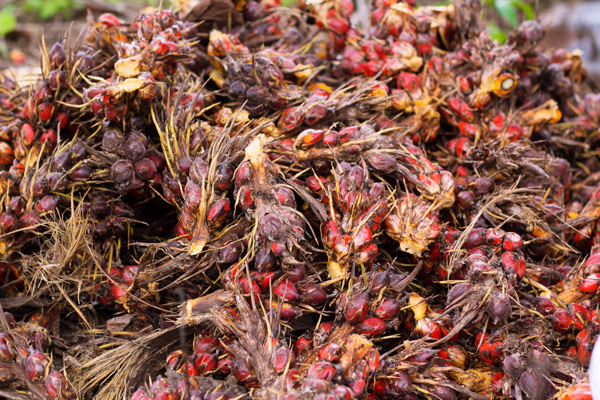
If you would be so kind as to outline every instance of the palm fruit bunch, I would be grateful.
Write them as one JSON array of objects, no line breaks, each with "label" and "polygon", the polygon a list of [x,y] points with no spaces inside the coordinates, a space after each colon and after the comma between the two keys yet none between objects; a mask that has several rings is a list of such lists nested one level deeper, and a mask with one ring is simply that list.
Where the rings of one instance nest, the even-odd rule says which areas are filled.
[{"label": "palm fruit bunch", "polygon": [[587,372],[599,331],[600,267],[600,162],[597,157],[600,97],[577,52],[540,46],[544,31],[539,21],[525,21],[500,45],[483,28],[480,1],[460,0],[445,6],[419,6],[412,0],[373,0],[367,26],[353,25],[354,4],[347,0],[304,2],[285,8],[276,0],[243,1],[217,0],[209,2],[178,2],[176,9],[149,9],[131,21],[114,14],[91,15],[86,33],[68,32],[57,44],[42,45],[41,74],[28,82],[0,77],[0,398],[84,398],[145,400],[192,399],[368,399],[592,399]]},{"label": "palm fruit bunch", "polygon": [[50,313],[32,314],[27,321],[17,322],[11,313],[5,312],[2,318],[2,325],[10,329],[7,333],[0,333],[0,341],[2,384],[15,390],[28,391],[38,398],[69,399],[76,399],[76,394],[68,380],[55,359],[48,353],[50,342],[48,332],[51,328]]}]

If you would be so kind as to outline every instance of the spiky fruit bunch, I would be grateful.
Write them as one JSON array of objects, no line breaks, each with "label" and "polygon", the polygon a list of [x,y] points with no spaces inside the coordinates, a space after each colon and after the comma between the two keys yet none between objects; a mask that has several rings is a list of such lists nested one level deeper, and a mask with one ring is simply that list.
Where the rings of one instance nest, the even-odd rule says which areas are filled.
[{"label": "spiky fruit bunch", "polygon": [[0,333],[0,375],[2,379],[0,385],[28,390],[38,396],[63,400],[75,399],[76,395],[65,375],[61,371],[56,369],[56,362],[49,353],[51,342],[48,330],[50,326],[50,321],[47,315],[33,315],[28,322],[16,322],[11,313],[5,313],[2,319],[11,329],[9,333]]}]

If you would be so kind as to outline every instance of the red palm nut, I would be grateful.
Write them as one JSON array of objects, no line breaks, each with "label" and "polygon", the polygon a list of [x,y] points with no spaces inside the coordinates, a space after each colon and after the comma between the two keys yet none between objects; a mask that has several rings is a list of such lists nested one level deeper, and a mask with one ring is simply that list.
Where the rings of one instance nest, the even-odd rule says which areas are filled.
[{"label": "red palm nut", "polygon": [[204,374],[215,369],[217,366],[217,362],[218,360],[216,354],[212,353],[196,353],[195,356],[194,364],[199,374]]},{"label": "red palm nut", "polygon": [[384,320],[389,321],[397,317],[401,309],[401,305],[399,300],[393,299],[386,299],[378,306],[374,313],[375,316]]},{"label": "red palm nut", "polygon": [[591,315],[589,310],[585,305],[574,303],[570,303],[568,307],[575,327],[580,330],[585,329],[591,319]]},{"label": "red palm nut", "polygon": [[71,396],[69,395],[70,389],[68,383],[64,375],[59,371],[53,371],[49,373],[44,382],[45,389],[49,396],[53,398],[68,398]]},{"label": "red palm nut", "polygon": [[321,231],[321,237],[324,245],[329,248],[333,247],[334,244],[341,233],[341,231],[336,222],[331,219],[323,224]]},{"label": "red palm nut", "polygon": [[461,99],[457,97],[451,97],[447,100],[451,111],[463,120],[467,122],[472,122],[474,118],[473,112],[467,103]]},{"label": "red palm nut", "polygon": [[482,246],[486,242],[487,230],[484,228],[475,228],[469,233],[465,242],[464,247],[469,250],[478,247]]},{"label": "red palm nut", "polygon": [[213,230],[219,228],[223,223],[227,217],[231,208],[230,200],[227,197],[220,199],[211,204],[207,213],[207,222],[209,229]]},{"label": "red palm nut", "polygon": [[584,293],[595,293],[597,290],[600,284],[600,273],[594,273],[587,276],[587,277],[583,279],[579,286],[579,290]]},{"label": "red palm nut", "polygon": [[573,324],[573,320],[567,311],[563,309],[557,309],[552,316],[551,320],[556,330],[561,333],[567,333],[570,331]]},{"label": "red palm nut", "polygon": [[379,367],[380,361],[380,355],[376,348],[371,348],[367,353],[365,357],[365,359],[370,370],[371,371],[375,372]]},{"label": "red palm nut", "polygon": [[279,186],[274,189],[274,193],[276,198],[280,205],[292,208],[296,208],[296,204],[295,197],[293,192],[289,187]]},{"label": "red palm nut", "polygon": [[397,162],[395,157],[390,154],[386,153],[378,152],[368,152],[366,156],[366,160],[368,164],[376,170],[380,171],[384,173],[391,173],[395,171],[397,166]]},{"label": "red palm nut", "polygon": [[300,126],[303,121],[303,117],[301,109],[298,107],[290,107],[283,112],[278,122],[278,128],[284,131],[289,131],[294,129]]},{"label": "red palm nut", "polygon": [[346,234],[343,234],[338,237],[333,246],[334,253],[335,253],[339,260],[349,255],[352,251],[352,244],[353,242],[352,237]]},{"label": "red palm nut", "polygon": [[470,139],[474,139],[477,137],[478,131],[476,125],[462,121],[460,121],[458,127],[461,134],[462,135],[469,138]]},{"label": "red palm nut", "polygon": [[167,369],[174,370],[178,370],[183,360],[184,354],[182,350],[175,350],[167,355],[167,362],[166,360]]},{"label": "red palm nut", "polygon": [[223,358],[225,359],[220,359],[217,364],[217,369],[222,373],[226,375],[229,375],[232,371],[233,365],[233,361],[229,358]]},{"label": "red palm nut", "polygon": [[0,361],[6,362],[10,362],[14,357],[14,353],[11,346],[8,341],[5,333],[0,333]]},{"label": "red palm nut", "polygon": [[274,312],[280,312],[281,320],[286,321],[291,321],[298,317],[299,313],[298,309],[287,303],[281,303],[281,304],[276,301],[268,302],[268,303]]},{"label": "red palm nut", "polygon": [[504,239],[504,235],[498,232],[492,228],[489,228],[486,233],[486,237],[485,242],[489,245],[495,246],[499,246],[503,241]]},{"label": "red palm nut", "polygon": [[312,306],[318,306],[326,302],[327,298],[327,295],[321,287],[320,285],[314,284],[305,284],[299,288],[302,294],[302,301],[306,304]]},{"label": "red palm nut", "polygon": [[116,284],[112,284],[109,289],[111,294],[112,295],[114,299],[118,300],[124,297],[126,293],[120,286]]},{"label": "red palm nut", "polygon": [[0,166],[4,168],[1,169],[9,169],[12,164],[15,158],[15,155],[12,149],[8,143],[4,142],[0,142]]},{"label": "red palm nut", "polygon": [[281,296],[284,300],[289,301],[295,301],[299,299],[299,294],[294,284],[287,279],[282,280],[273,290],[277,295]]},{"label": "red palm nut", "polygon": [[58,130],[59,128],[62,132],[66,128],[68,124],[70,119],[69,114],[68,114],[64,112],[60,112],[55,118],[56,124]]},{"label": "red palm nut", "polygon": [[215,338],[211,336],[206,336],[208,337],[203,337],[197,338],[194,344],[194,351],[197,353],[212,353],[216,352],[219,346],[219,341]]},{"label": "red palm nut", "polygon": [[521,237],[521,236],[516,233],[515,233],[510,232],[506,234],[504,238],[503,245],[504,250],[509,251],[518,251],[522,250],[523,245],[523,241]]},{"label": "red palm nut", "polygon": [[32,145],[35,138],[35,132],[33,128],[30,124],[26,123],[24,123],[20,130],[20,134],[24,144],[27,146],[31,146]]},{"label": "red palm nut", "polygon": [[262,292],[259,285],[253,280],[247,281],[249,280],[245,278],[241,278],[239,281],[242,292],[245,295],[252,295],[256,302],[257,301],[258,301]]},{"label": "red palm nut", "polygon": [[371,244],[364,249],[364,250],[359,253],[359,259],[363,264],[368,265],[375,260],[376,257],[378,253],[378,247],[376,244],[372,243]]},{"label": "red palm nut", "polygon": [[371,390],[373,395],[379,396],[377,398],[377,399],[382,398],[387,398],[388,395],[390,390],[389,387],[388,380],[380,379],[379,379],[374,382]]},{"label": "red palm nut", "polygon": [[336,373],[336,369],[334,365],[329,362],[325,361],[318,361],[310,367],[307,373],[307,378],[318,379],[328,381],[332,380]]},{"label": "red palm nut", "polygon": [[149,395],[148,394],[144,388],[140,387],[132,394],[129,400],[153,400],[153,397]]},{"label": "red palm nut", "polygon": [[129,265],[124,267],[123,266],[122,277],[123,282],[127,285],[129,285],[133,284],[134,279],[137,274],[139,269],[139,265]]},{"label": "red palm nut", "polygon": [[367,337],[375,337],[379,336],[384,333],[387,328],[387,324],[381,319],[376,317],[372,317],[366,319],[360,323],[357,327],[357,332],[366,336]]},{"label": "red palm nut", "polygon": [[322,142],[322,146],[327,147],[333,147],[337,145],[338,143],[338,132],[334,131],[329,131],[323,138]]},{"label": "red palm nut", "polygon": [[434,339],[441,339],[443,333],[439,325],[428,318],[423,318],[416,321],[415,331],[419,336],[424,337],[429,336]]},{"label": "red palm nut", "polygon": [[493,366],[501,360],[502,354],[501,347],[502,349],[502,342],[486,343],[481,344],[479,348],[479,352],[481,357],[488,365]]},{"label": "red palm nut", "polygon": [[15,230],[19,228],[20,224],[19,219],[14,215],[10,213],[6,212],[5,212],[0,215],[0,226],[2,229],[2,233],[7,233]]},{"label": "red palm nut", "polygon": [[352,400],[355,396],[353,391],[349,387],[342,385],[338,385],[334,388],[333,393],[334,399],[339,400]]},{"label": "red palm nut", "polygon": [[294,345],[294,352],[297,358],[304,351],[302,350],[307,349],[308,350],[312,348],[312,341],[307,338],[308,337],[302,336],[296,340],[296,341]]},{"label": "red palm nut", "polygon": [[311,176],[306,179],[306,187],[310,190],[314,192],[320,192],[327,182],[327,178],[315,176]]},{"label": "red palm nut", "polygon": [[301,149],[305,149],[313,146],[321,141],[325,135],[325,131],[321,130],[310,129],[306,129],[298,135],[295,141],[294,146]]},{"label": "red palm nut", "polygon": [[590,383],[578,383],[571,387],[567,391],[563,396],[563,400],[592,400],[592,395]]},{"label": "red palm nut", "polygon": [[54,104],[51,102],[43,102],[39,104],[38,105],[38,116],[41,121],[46,123],[51,121],[55,108]]},{"label": "red palm nut", "polygon": [[545,315],[549,315],[553,313],[555,311],[556,307],[555,307],[553,302],[549,298],[543,297],[538,297],[536,303],[536,310],[545,316]]},{"label": "red palm nut", "polygon": [[52,149],[55,147],[57,140],[57,132],[53,129],[49,129],[43,133],[40,137],[40,142],[44,144],[47,148]]},{"label": "red palm nut", "polygon": [[363,225],[365,226],[360,227],[358,231],[354,234],[353,238],[353,242],[355,250],[359,252],[364,250],[371,244],[373,237],[372,231],[369,226]]},{"label": "red palm nut", "polygon": [[335,362],[339,361],[339,357],[341,352],[341,345],[334,343],[329,343],[322,347],[319,351],[319,359],[330,362]]},{"label": "red palm nut", "polygon": [[275,371],[279,373],[283,371],[289,366],[293,366],[295,361],[293,352],[289,348],[284,346],[280,346],[275,353],[275,357],[273,365]]},{"label": "red palm nut", "polygon": [[27,358],[25,366],[26,374],[29,379],[36,382],[40,382],[44,377],[46,368],[49,362],[45,355],[38,351],[33,351]]},{"label": "red palm nut", "polygon": [[502,266],[506,273],[510,275],[514,275],[520,279],[524,277],[526,270],[526,265],[525,261],[522,256],[516,253],[510,252],[504,252],[501,257],[501,262]]},{"label": "red palm nut", "polygon": [[363,293],[355,296],[351,298],[347,301],[345,313],[345,317],[348,322],[355,323],[359,323],[365,319],[369,308],[369,300],[367,294]]},{"label": "red palm nut", "polygon": [[504,374],[501,372],[497,372],[492,378],[491,385],[491,389],[493,394],[497,396],[501,396],[503,392],[503,382]]},{"label": "red palm nut", "polygon": [[234,377],[239,381],[244,382],[249,382],[252,378],[251,372],[248,366],[248,363],[243,359],[239,359],[234,362],[232,370]]}]

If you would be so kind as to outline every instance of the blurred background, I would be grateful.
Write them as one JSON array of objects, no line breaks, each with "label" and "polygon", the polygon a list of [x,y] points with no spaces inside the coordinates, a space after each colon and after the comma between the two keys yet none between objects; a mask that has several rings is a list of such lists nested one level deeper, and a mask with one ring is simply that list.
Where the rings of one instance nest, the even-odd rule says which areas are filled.
[{"label": "blurred background", "polygon": [[[134,17],[145,7],[156,7],[160,0],[0,0],[0,69],[15,67],[39,65],[40,46],[43,34],[47,42],[52,43],[64,35],[69,26],[75,34],[81,32],[88,18],[109,12],[126,19]],[[551,47],[562,47],[569,50],[582,49],[585,66],[593,75],[600,76],[600,23],[600,0],[578,1],[543,0],[536,2],[532,0],[482,0],[484,4],[484,14],[490,35],[501,44],[510,33],[511,29],[526,19],[539,19],[547,29],[545,44]],[[356,7],[354,22],[358,25],[368,24],[369,0],[354,0]],[[210,0],[163,0],[163,7],[178,7],[183,3],[212,1]],[[442,5],[448,2],[441,0],[425,0],[418,3],[422,5]],[[299,0],[281,0],[283,6],[292,6]]]}]

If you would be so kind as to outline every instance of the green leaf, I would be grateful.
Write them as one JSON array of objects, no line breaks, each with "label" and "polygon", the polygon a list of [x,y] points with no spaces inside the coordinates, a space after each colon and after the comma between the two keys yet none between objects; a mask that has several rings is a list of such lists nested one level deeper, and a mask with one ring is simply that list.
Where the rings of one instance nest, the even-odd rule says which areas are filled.
[{"label": "green leaf", "polygon": [[488,32],[493,40],[497,42],[501,45],[505,43],[507,39],[507,34],[505,31],[494,24],[493,23],[489,23],[487,27]]},{"label": "green leaf", "polygon": [[50,1],[42,0],[26,0],[24,7],[25,11],[37,13],[38,17],[43,20],[51,18],[59,14],[68,18],[74,8],[79,8],[82,6],[73,0],[54,0]]},{"label": "green leaf", "polygon": [[511,26],[516,27],[519,23],[517,13],[517,9],[514,4],[512,0],[496,0],[494,5],[499,15],[508,22]]},{"label": "green leaf", "polygon": [[534,20],[535,18],[535,12],[532,6],[521,0],[512,0],[512,3],[523,12],[528,20]]},{"label": "green leaf", "polygon": [[13,11],[14,7],[9,5],[3,8],[0,12],[0,37],[4,37],[7,34],[11,32],[15,29],[17,21]]},{"label": "green leaf", "polygon": [[294,7],[298,4],[298,0],[282,0],[281,3],[284,7],[286,7],[290,8]]}]

